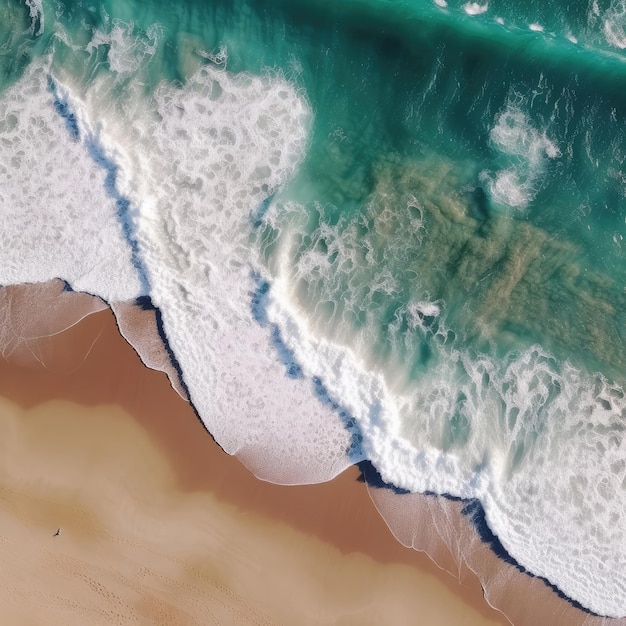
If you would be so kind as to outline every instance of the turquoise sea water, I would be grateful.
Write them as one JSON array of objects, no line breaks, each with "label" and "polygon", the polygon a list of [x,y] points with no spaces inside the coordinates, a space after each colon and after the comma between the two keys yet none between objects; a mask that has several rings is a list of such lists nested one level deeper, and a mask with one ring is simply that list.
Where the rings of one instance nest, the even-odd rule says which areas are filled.
[{"label": "turquoise sea water", "polygon": [[[79,219],[74,189],[53,187],[59,160],[49,164],[37,140],[49,132],[92,163],[94,185],[113,204],[131,279],[127,298],[148,294],[163,311],[166,330],[199,416],[226,449],[246,457],[267,453],[270,465],[281,463],[263,448],[251,452],[250,435],[236,432],[239,416],[255,410],[258,420],[248,430],[289,432],[288,442],[318,451],[336,446],[320,463],[329,476],[345,461],[371,460],[386,481],[410,489],[481,499],[488,523],[517,562],[599,615],[626,616],[626,2],[513,2],[342,0],[123,1],[0,0],[0,209],[11,214],[11,229],[39,229],[33,196],[84,239],[90,222],[84,198]],[[297,417],[303,402],[289,399],[306,395],[349,425],[353,445],[348,454],[341,440],[312,441]],[[241,363],[288,364],[287,379],[275,397]],[[229,332],[242,342],[258,325],[267,338],[231,358]],[[10,267],[46,266],[45,255],[7,254]],[[94,246],[93,263],[101,265],[106,278],[85,289],[109,298],[103,286],[110,271]],[[49,107],[51,122],[39,120],[33,110]],[[0,276],[4,285],[19,273]]]}]

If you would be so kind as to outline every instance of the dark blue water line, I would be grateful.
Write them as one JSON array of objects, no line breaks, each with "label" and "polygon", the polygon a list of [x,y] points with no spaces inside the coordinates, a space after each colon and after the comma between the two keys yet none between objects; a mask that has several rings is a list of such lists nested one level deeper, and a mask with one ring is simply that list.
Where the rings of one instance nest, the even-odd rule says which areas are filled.
[{"label": "dark blue water line", "polygon": [[254,319],[260,326],[266,326],[269,322],[267,315],[267,304],[270,288],[269,282],[265,281],[258,273],[253,272],[252,278],[256,285],[256,289],[251,293],[251,311]]},{"label": "dark blue water line", "polygon": [[[270,289],[270,284],[257,273],[253,272],[252,277],[256,286],[255,290],[251,293],[251,312],[254,319],[260,326],[269,328],[271,332],[270,340],[281,362],[286,368],[285,375],[289,378],[304,378],[303,370],[297,362],[293,351],[287,347],[282,338],[281,331],[277,324],[270,322],[267,313],[267,308]],[[346,452],[350,461],[357,464],[365,458],[362,446],[363,436],[357,421],[348,410],[333,398],[319,377],[313,377],[311,381],[314,395],[322,404],[328,407],[339,416],[344,426],[351,435],[351,441]],[[371,411],[377,411],[376,405]]]},{"label": "dark blue water line", "polygon": [[[142,293],[150,294],[150,284],[146,268],[141,262],[138,243],[136,237],[132,214],[132,206],[130,201],[117,190],[117,177],[119,168],[107,155],[95,136],[90,134],[83,139],[89,155],[96,164],[105,170],[106,174],[105,181],[105,189],[107,193],[115,202],[117,217],[122,229],[123,235],[131,250],[131,261],[138,274]],[[72,139],[77,142],[81,140],[81,135],[77,117],[71,109],[70,104],[59,95],[55,81],[49,75],[48,80],[48,86],[53,97],[55,111],[64,119],[66,127]]]},{"label": "dark blue water line", "polygon": [[[187,397],[187,400],[196,418],[200,423],[204,430],[219,447],[223,450],[220,444],[216,440],[202,419],[194,403],[190,392],[185,380],[182,368],[172,348],[165,329],[161,310],[154,304],[149,296],[141,296],[135,299],[135,305],[144,310],[151,311],[155,311],[155,316],[158,334],[169,358],[170,362],[176,373],[180,384]],[[118,324],[118,329],[122,335],[121,330]],[[137,352],[140,357],[141,359],[141,354]]]},{"label": "dark blue water line", "polygon": [[72,111],[68,102],[60,96],[55,82],[49,75],[48,80],[48,88],[53,97],[53,105],[55,110],[64,120],[67,131],[75,142],[80,141],[80,131],[77,118]]},{"label": "dark blue water line", "polygon": [[365,454],[363,450],[363,435],[360,427],[357,421],[348,409],[335,400],[319,377],[312,377],[314,396],[323,404],[328,407],[339,416],[344,426],[351,436],[351,440],[347,451],[348,459],[354,464],[358,464],[365,460]]},{"label": "dark blue water line", "polygon": [[118,166],[108,158],[94,136],[90,135],[86,140],[86,146],[89,154],[96,164],[103,168],[106,172],[105,189],[107,193],[115,202],[118,219],[122,227],[123,234],[131,250],[131,261],[137,272],[143,294],[149,294],[151,290],[147,271],[140,258],[139,247],[135,234],[135,229],[131,212],[131,202],[117,190],[117,184]]},{"label": "dark blue water line", "polygon": [[266,309],[270,287],[269,283],[260,277],[260,275],[253,273],[252,277],[256,284],[256,289],[251,295],[251,311],[254,319],[260,326],[269,328],[271,333],[270,337],[271,343],[276,351],[280,361],[286,367],[286,377],[293,379],[299,379],[304,377],[301,366],[299,365],[293,352],[284,342],[280,328],[277,324],[269,322]]},{"label": "dark blue water line", "polygon": [[164,327],[162,312],[152,301],[151,296],[141,296],[135,299],[135,306],[145,311],[154,311],[155,315],[157,330],[159,336],[163,344],[172,366],[177,374],[178,380],[187,397],[190,398],[190,394],[189,389],[184,379],[182,368],[171,346]]},{"label": "dark blue water line", "polygon": [[[486,544],[499,559],[516,568],[519,572],[540,580],[547,586],[559,597],[575,608],[587,614],[599,617],[604,617],[590,610],[565,594],[555,585],[544,577],[535,575],[518,562],[504,547],[501,542],[488,525],[485,511],[479,498],[466,499],[446,494],[439,494],[429,491],[422,494],[429,497],[442,498],[465,503],[461,513],[467,517],[474,527],[482,542]],[[365,482],[368,486],[379,489],[387,489],[398,495],[405,495],[411,492],[384,481],[381,475],[373,463],[367,459],[357,464],[361,472],[359,482]]]},{"label": "dark blue water line", "polygon": [[382,489],[388,489],[399,495],[406,495],[410,493],[410,491],[396,486],[390,483],[385,482],[379,472],[370,460],[366,459],[356,464],[361,473],[358,479],[360,482],[364,482],[371,487]]},{"label": "dark blue water line", "polygon": [[147,296],[136,299],[139,306],[143,308],[149,305],[155,311],[156,317],[157,331],[170,360],[172,366],[177,374],[179,382],[187,397],[187,400],[196,418],[201,425],[203,429],[220,449],[226,453],[220,444],[215,438],[202,419],[195,405],[191,394],[185,380],[182,368],[171,346],[164,326],[162,314],[160,309],[153,305],[150,298]]},{"label": "dark blue water line", "polygon": [[584,607],[584,606],[577,601],[564,594],[559,588],[544,577],[536,575],[526,569],[513,557],[508,553],[498,538],[490,528],[487,522],[485,511],[481,503],[478,499],[464,500],[467,503],[461,513],[469,518],[481,539],[500,559],[513,566],[520,572],[528,575],[533,578],[538,578],[561,598],[573,606],[573,607],[593,616],[604,617]]},{"label": "dark blue water line", "polygon": [[100,300],[109,306],[109,302],[99,295],[95,293],[85,290],[86,289],[75,290],[71,284],[71,283],[64,279],[59,277],[55,277],[50,280],[61,280],[64,284],[62,292],[71,292],[85,294]]},{"label": "dark blue water line", "polygon": [[258,204],[256,208],[251,212],[250,217],[252,223],[255,228],[259,228],[262,224],[263,219],[269,208],[274,198],[275,194],[271,194]]}]

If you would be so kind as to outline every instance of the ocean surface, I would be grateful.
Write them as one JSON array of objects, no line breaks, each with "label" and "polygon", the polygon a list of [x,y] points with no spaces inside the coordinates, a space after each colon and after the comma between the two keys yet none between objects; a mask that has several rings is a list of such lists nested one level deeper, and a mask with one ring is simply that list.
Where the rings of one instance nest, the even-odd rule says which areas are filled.
[{"label": "ocean surface", "polygon": [[566,597],[601,616],[626,617],[626,167],[626,2],[399,0],[187,0],[175,3],[152,0],[0,0],[0,285],[63,278],[72,289],[97,295],[110,302],[139,300],[159,308],[163,334],[197,413],[219,444],[264,479],[285,483],[324,482],[355,462],[370,461],[385,482],[401,489],[480,500],[487,524],[511,557],[528,572],[543,577]]}]

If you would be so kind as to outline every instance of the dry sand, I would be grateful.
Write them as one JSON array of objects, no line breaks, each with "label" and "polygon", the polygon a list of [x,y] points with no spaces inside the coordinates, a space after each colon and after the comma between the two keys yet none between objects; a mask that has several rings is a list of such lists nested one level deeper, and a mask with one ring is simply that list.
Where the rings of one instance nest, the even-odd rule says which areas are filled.
[{"label": "dry sand", "polygon": [[374,508],[354,468],[328,484],[285,488],[256,480],[237,460],[223,453],[204,430],[188,405],[173,391],[163,373],[148,370],[119,335],[109,310],[91,315],[62,334],[29,343],[30,364],[22,353],[18,363],[0,361],[0,624],[167,624],[349,624],[500,625],[509,623],[484,603],[477,579],[466,577],[462,585],[433,564],[425,555],[402,547],[392,536]]}]

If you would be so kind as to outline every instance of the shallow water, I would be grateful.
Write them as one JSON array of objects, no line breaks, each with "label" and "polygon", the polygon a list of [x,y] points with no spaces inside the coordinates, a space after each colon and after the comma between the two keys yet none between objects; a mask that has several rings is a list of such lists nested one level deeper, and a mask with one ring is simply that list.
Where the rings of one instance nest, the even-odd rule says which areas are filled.
[{"label": "shallow water", "polygon": [[488,3],[346,0],[336,3],[239,1],[167,3],[153,2],[3,2],[0,6],[0,192],[3,212],[1,284],[62,278],[74,287],[116,302],[148,295],[161,312],[164,332],[195,408],[222,448],[242,458],[257,475],[279,482],[317,482],[331,478],[352,462],[370,459],[386,481],[404,489],[480,499],[490,528],[517,562],[596,614],[626,615],[624,355],[624,149],[626,9],[623,3]]}]

